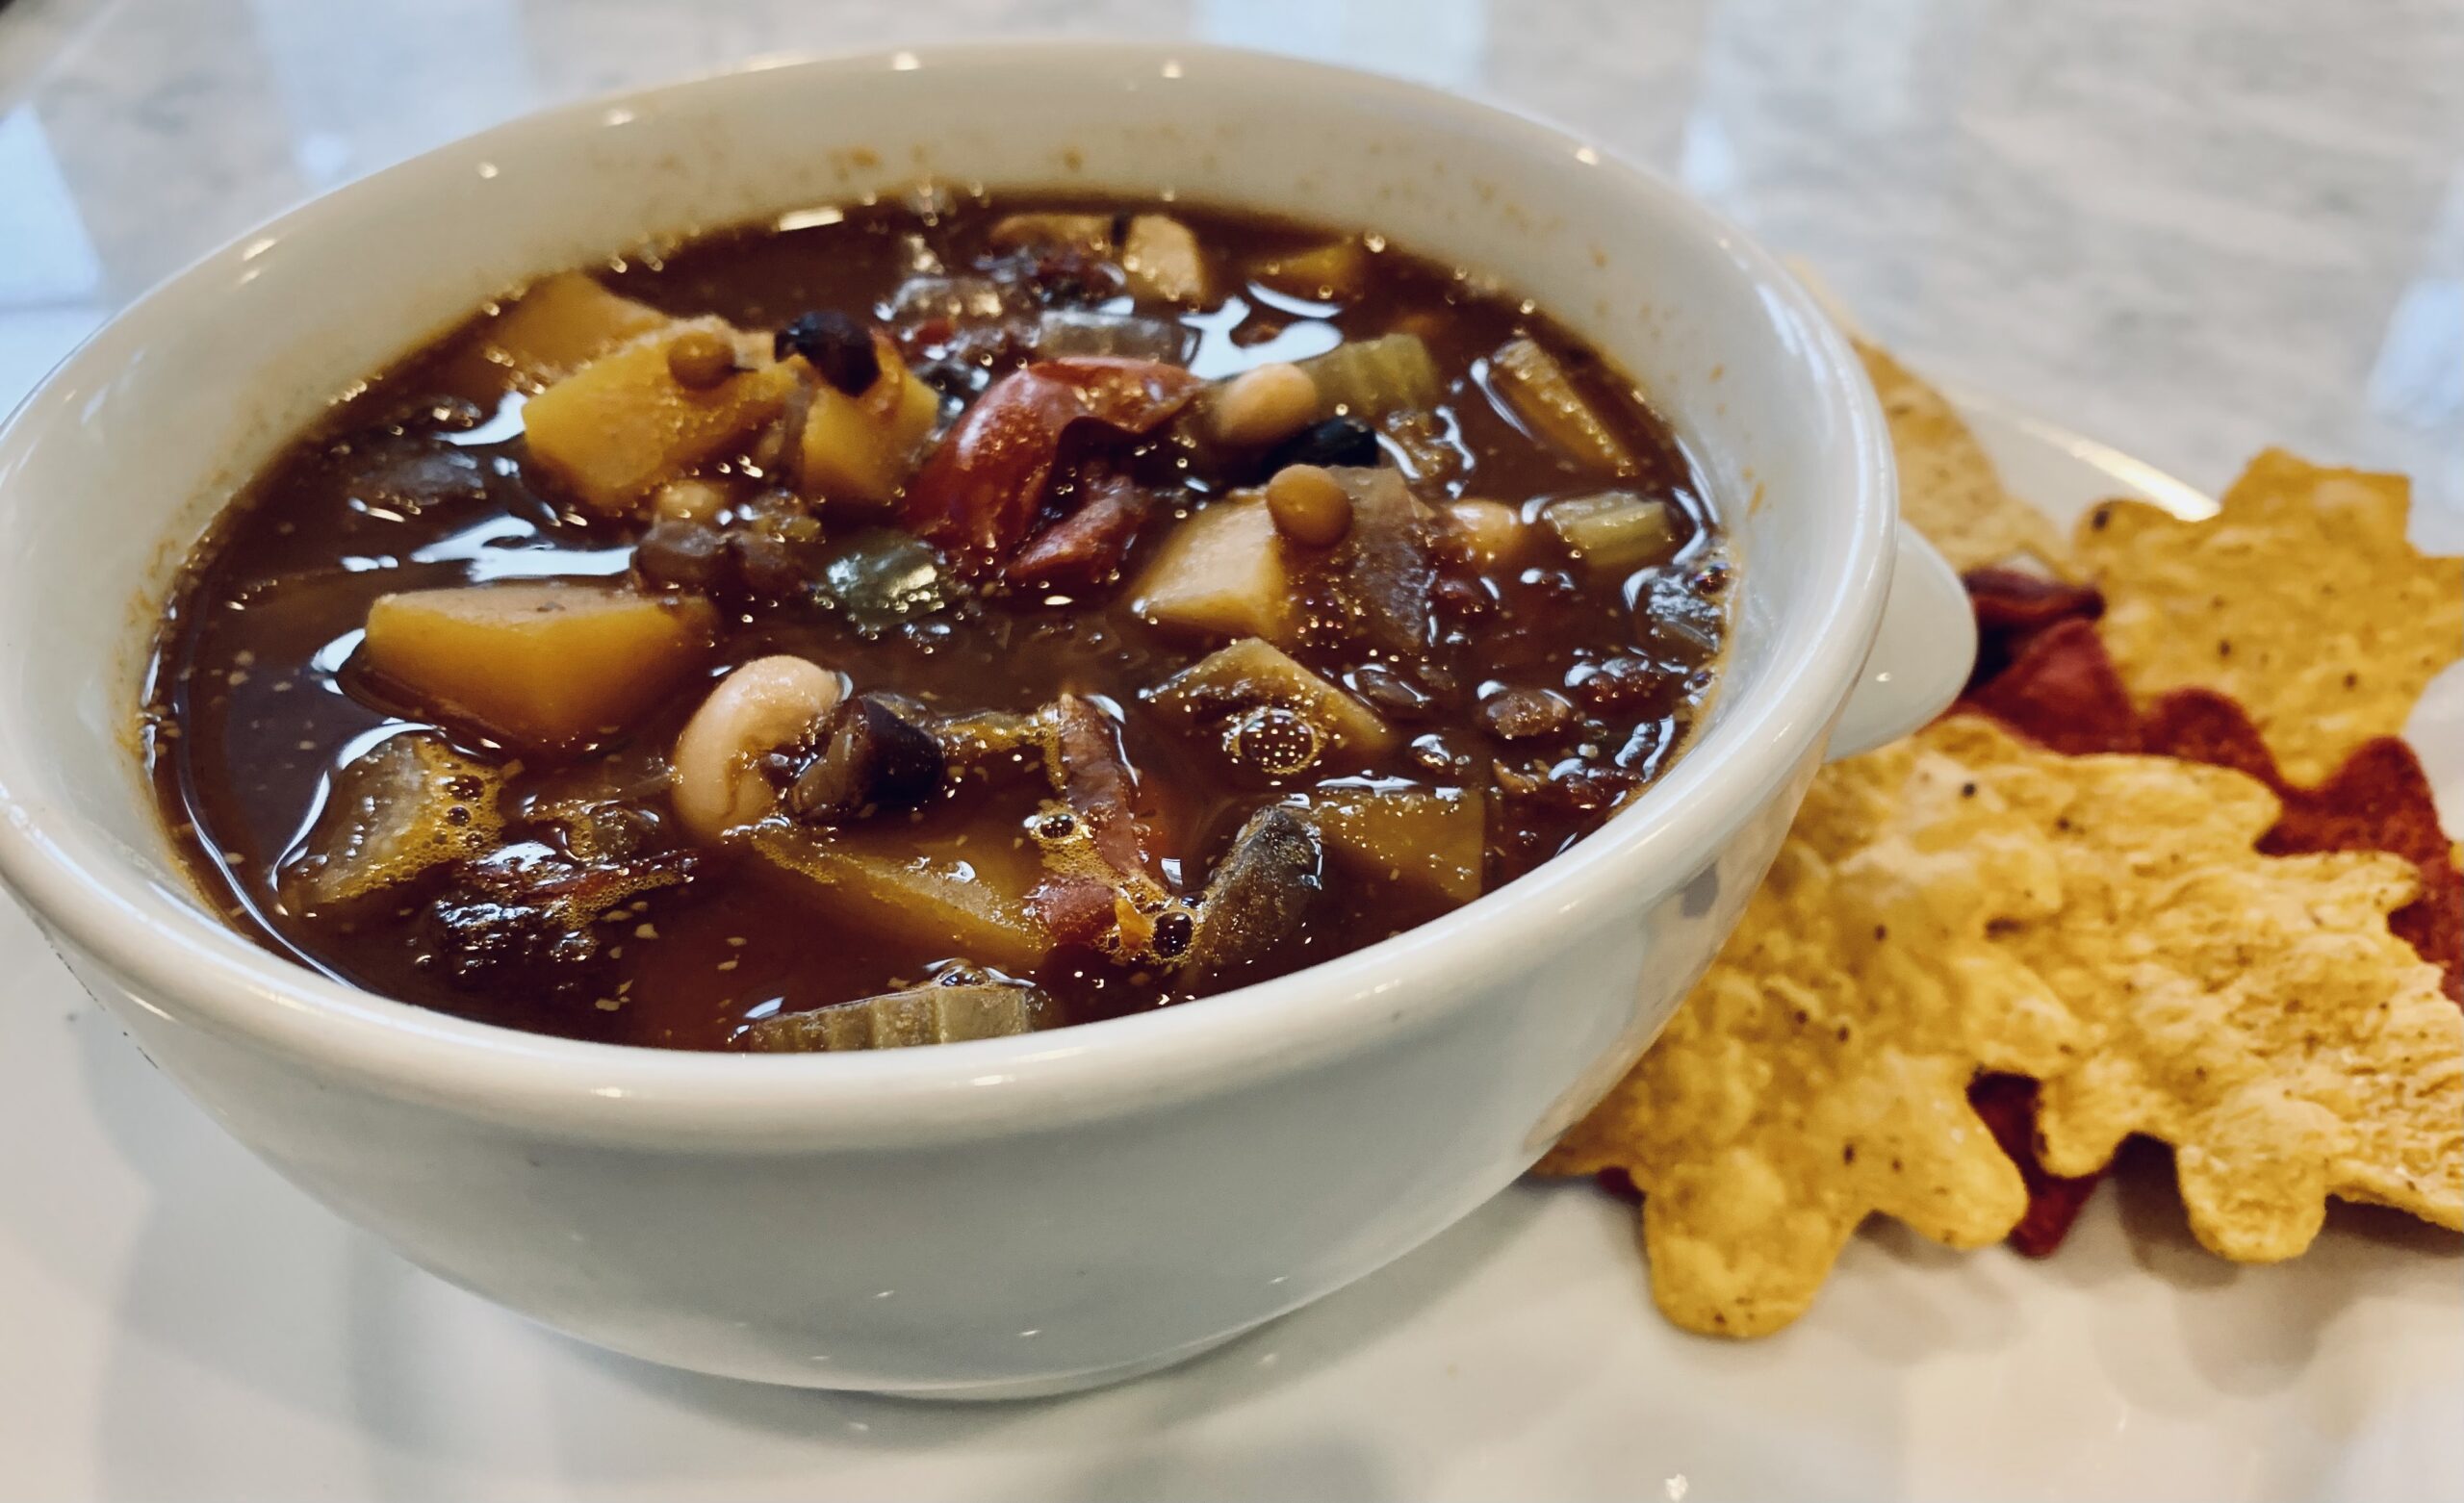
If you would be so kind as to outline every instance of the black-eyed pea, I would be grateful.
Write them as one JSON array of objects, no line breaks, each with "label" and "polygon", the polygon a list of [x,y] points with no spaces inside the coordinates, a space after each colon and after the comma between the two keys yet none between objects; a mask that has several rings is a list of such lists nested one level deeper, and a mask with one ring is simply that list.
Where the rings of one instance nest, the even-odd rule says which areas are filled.
[{"label": "black-eyed pea", "polygon": [[729,503],[731,497],[726,488],[708,479],[685,478],[663,483],[653,496],[654,518],[660,521],[705,523],[712,522]]},{"label": "black-eyed pea", "polygon": [[762,817],[774,801],[774,792],[757,765],[765,753],[792,745],[816,727],[845,695],[840,675],[808,660],[783,654],[755,659],[736,668],[715,685],[680,732],[671,761],[671,796],[678,817],[695,839],[714,841],[733,828]]},{"label": "black-eyed pea", "polygon": [[1224,444],[1245,447],[1261,447],[1272,445],[1299,431],[1315,418],[1321,398],[1309,375],[1292,363],[1274,362],[1250,369],[1228,380],[1217,395],[1212,415],[1215,436]]},{"label": "black-eyed pea", "polygon": [[1503,503],[1483,498],[1467,498],[1447,503],[1444,508],[1448,523],[1472,562],[1485,571],[1513,561],[1523,548],[1525,527],[1519,513]]}]

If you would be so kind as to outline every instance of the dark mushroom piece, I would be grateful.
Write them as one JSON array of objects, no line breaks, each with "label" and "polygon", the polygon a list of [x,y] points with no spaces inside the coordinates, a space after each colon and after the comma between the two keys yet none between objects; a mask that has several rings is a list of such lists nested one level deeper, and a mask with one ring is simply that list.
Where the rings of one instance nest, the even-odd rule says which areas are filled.
[{"label": "dark mushroom piece", "polygon": [[451,878],[419,916],[423,951],[436,958],[446,979],[462,987],[514,984],[557,997],[582,993],[595,984],[610,955],[602,919],[627,902],[693,880],[700,860],[690,852],[666,852],[636,859],[577,859],[533,840],[503,847],[451,868]]},{"label": "dark mushroom piece", "polygon": [[1415,498],[1398,472],[1389,469],[1339,468],[1325,471],[1351,497],[1349,533],[1321,566],[1328,589],[1356,637],[1391,660],[1409,665],[1424,664],[1432,647],[1430,600],[1437,580],[1427,544],[1433,526],[1428,510]]},{"label": "dark mushroom piece", "polygon": [[1125,755],[1115,722],[1085,697],[1065,693],[1042,712],[1051,728],[1045,768],[1055,789],[1089,827],[1095,849],[1113,869],[1126,878],[1150,874],[1161,850],[1157,814],[1148,792]]},{"label": "dark mushroom piece", "polygon": [[1197,904],[1194,927],[1181,963],[1182,978],[1193,987],[1253,968],[1284,953],[1323,891],[1322,842],[1313,828],[1290,809],[1271,805],[1259,810],[1245,823],[1225,856],[1218,863]]},{"label": "dark mushroom piece", "polygon": [[931,731],[900,712],[882,696],[866,694],[842,701],[830,715],[815,756],[796,776],[786,792],[786,805],[793,818],[807,824],[841,824],[882,811],[901,811],[918,806],[940,789],[945,768],[940,743]]}]

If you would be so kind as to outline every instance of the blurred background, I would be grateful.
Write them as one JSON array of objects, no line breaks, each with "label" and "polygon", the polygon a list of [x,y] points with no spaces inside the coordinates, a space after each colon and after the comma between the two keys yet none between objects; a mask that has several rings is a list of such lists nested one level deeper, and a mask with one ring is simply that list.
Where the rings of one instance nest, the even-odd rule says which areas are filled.
[{"label": "blurred background", "polygon": [[2412,472],[2443,514],[2425,523],[2464,538],[2464,5],[2438,0],[2323,6],[2294,0],[1886,0],[1818,5],[1780,0],[0,0],[0,406],[115,308],[191,258],[309,194],[539,105],[781,54],[1017,35],[1179,36],[1299,54],[1422,79],[1551,116],[1677,177],[1781,252],[1806,262],[1862,324],[1932,374],[2080,430],[2213,489],[2264,444]]}]

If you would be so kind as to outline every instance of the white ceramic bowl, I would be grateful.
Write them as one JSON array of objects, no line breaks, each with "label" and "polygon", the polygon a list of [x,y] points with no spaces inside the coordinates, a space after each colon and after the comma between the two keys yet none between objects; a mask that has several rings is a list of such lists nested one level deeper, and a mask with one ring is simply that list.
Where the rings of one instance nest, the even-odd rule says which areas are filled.
[{"label": "white ceramic bowl", "polygon": [[[1558,132],[1420,87],[1205,47],[1067,46],[953,48],[767,68],[560,110],[501,127],[335,191],[239,241],[141,299],[67,361],[0,433],[0,868],[74,970],[156,1062],[283,1175],[438,1274],[581,1338],[663,1363],[769,1382],[962,1395],[1059,1391],[1166,1364],[1338,1288],[1435,1235],[1517,1176],[1635,1057],[1710,957],[1771,857],[1819,756],[1907,730],[1950,698],[1973,644],[1964,599],[1938,558],[1897,534],[1886,432],[1850,351],[1773,261],[1672,188]],[[666,233],[893,189],[927,174],[985,184],[1163,191],[1382,230],[1403,246],[1491,271],[1575,326],[1635,374],[1700,461],[1742,560],[1733,650],[1716,710],[1664,782],[1568,855],[1435,923],[1290,978],[1154,1013],[1031,1037],[869,1055],[769,1057],[676,1054],[527,1036],[404,1006],[309,975],[228,930],[190,888],[159,828],[129,744],[143,647],[169,567],[229,492],[338,393],[513,283]]]}]

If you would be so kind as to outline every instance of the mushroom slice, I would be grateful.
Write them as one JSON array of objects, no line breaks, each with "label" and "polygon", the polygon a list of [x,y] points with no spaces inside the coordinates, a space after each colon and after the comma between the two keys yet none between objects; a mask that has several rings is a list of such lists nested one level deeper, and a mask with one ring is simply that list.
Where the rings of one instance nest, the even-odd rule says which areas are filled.
[{"label": "mushroom slice", "polygon": [[803,823],[840,824],[880,811],[904,811],[920,805],[941,788],[945,766],[940,744],[930,730],[898,710],[882,696],[867,694],[844,701],[834,711],[818,740],[819,752],[798,774],[784,796],[789,814]]},{"label": "mushroom slice", "polygon": [[1290,947],[1323,891],[1322,843],[1317,833],[1291,809],[1270,805],[1257,811],[1245,823],[1226,854],[1218,864],[1197,905],[1196,923],[1182,961],[1182,978],[1194,987],[1280,959],[1291,960]]},{"label": "mushroom slice", "polygon": [[1037,987],[1016,981],[959,980],[901,990],[860,1000],[760,1019],[746,1026],[736,1037],[741,1047],[758,1053],[797,1053],[888,1049],[1002,1037],[1037,1031],[1058,1021],[1048,997]]},{"label": "mushroom slice", "polygon": [[1393,726],[1368,706],[1262,639],[1248,638],[1221,649],[1178,673],[1149,693],[1149,700],[1159,710],[1194,730],[1211,731],[1262,705],[1291,710],[1312,723],[1333,747],[1364,762],[1391,751],[1399,739]]}]

